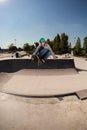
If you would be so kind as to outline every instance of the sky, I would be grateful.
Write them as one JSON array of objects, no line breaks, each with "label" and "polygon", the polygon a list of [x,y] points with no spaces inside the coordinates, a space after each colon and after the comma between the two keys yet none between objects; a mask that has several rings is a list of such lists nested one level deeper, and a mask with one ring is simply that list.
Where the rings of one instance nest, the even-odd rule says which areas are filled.
[{"label": "sky", "polygon": [[69,42],[71,42],[74,46],[75,40],[76,42],[77,37],[81,37],[80,38],[83,43],[83,39],[86,35],[87,37],[87,0],[0,0],[0,44],[1,48],[5,48],[12,43],[13,43],[17,46],[21,46],[22,47],[24,43],[27,43],[32,44],[37,41],[42,37],[46,38],[44,39],[50,38],[48,39],[53,40],[56,35],[59,34],[66,33],[69,37]]}]

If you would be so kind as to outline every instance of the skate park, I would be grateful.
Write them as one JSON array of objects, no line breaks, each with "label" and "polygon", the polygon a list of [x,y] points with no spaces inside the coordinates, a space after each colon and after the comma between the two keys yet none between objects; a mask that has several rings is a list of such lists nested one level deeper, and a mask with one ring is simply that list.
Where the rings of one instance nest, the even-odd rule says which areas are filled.
[{"label": "skate park", "polygon": [[[5,59],[1,59],[0,62],[0,129],[3,130],[29,130],[27,129],[36,130],[51,130],[56,129],[67,130],[71,129],[71,130],[75,129],[79,130],[80,129],[86,129],[86,119],[87,104],[87,100],[80,100],[82,99],[86,99],[87,97],[87,79],[86,81],[87,73],[87,61],[84,59],[73,57],[75,58],[68,59],[60,58],[56,59],[57,61],[49,60],[46,64],[41,66],[37,66],[37,63],[32,63],[30,59],[28,58],[16,59],[8,58],[6,57]],[[46,68],[49,63],[53,62],[52,66],[50,66],[50,69]],[[60,64],[58,69],[58,66],[59,62]],[[53,64],[56,63],[56,65]],[[73,119],[74,116],[74,121]],[[78,124],[80,123],[81,125]]]},{"label": "skate park", "polygon": [[70,95],[77,95],[80,99],[84,99],[87,98],[86,90],[87,88],[87,84],[86,75],[83,79],[82,77],[84,74],[81,72],[86,72],[84,69],[78,67],[80,66],[75,66],[75,63],[73,58],[59,59],[49,59],[44,63],[40,65],[37,64],[37,62],[32,62],[31,59],[22,59],[18,58],[20,59],[5,59],[0,60],[0,73],[1,77],[0,82],[1,80],[1,86],[0,91],[3,93],[10,94],[18,96],[31,97],[44,97],[42,98],[49,97],[58,97]]}]

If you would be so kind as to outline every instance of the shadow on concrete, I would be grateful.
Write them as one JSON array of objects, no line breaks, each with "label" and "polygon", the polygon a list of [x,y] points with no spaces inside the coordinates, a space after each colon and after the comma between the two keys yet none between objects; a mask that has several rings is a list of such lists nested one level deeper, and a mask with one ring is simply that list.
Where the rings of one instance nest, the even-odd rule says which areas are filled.
[{"label": "shadow on concrete", "polygon": [[75,69],[79,72],[83,71],[87,72],[87,70],[78,68]]},{"label": "shadow on concrete", "polygon": [[67,93],[61,94],[56,95],[58,94],[52,94],[54,95],[51,94],[47,95],[43,94],[45,95],[30,95],[18,94],[14,93],[4,92],[1,91],[1,93],[7,94],[20,97],[29,98],[62,98],[66,96],[77,96],[76,92]]},{"label": "shadow on concrete", "polygon": [[36,62],[32,62],[32,60],[30,59],[9,59],[7,60],[1,60],[0,63],[0,72],[4,72],[11,73],[16,72],[23,69],[67,69],[74,68],[75,69],[74,59],[57,59],[53,60],[55,59],[50,59],[48,60],[44,63],[40,65],[39,66],[37,60]]}]

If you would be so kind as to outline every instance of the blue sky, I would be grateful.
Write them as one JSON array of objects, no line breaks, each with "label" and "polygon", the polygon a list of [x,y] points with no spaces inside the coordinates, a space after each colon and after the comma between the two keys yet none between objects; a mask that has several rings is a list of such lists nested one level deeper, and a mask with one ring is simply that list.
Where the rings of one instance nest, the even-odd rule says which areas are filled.
[{"label": "blue sky", "polygon": [[75,37],[80,37],[82,41],[84,37],[87,36],[87,0],[42,0],[6,0],[6,2],[0,3],[0,46],[4,48],[8,46],[9,44],[14,43],[15,43],[15,40],[13,39],[16,39],[16,44],[17,46],[21,46],[25,43],[27,42],[31,44],[32,44],[37,41],[42,37],[48,38],[52,40],[56,35],[57,33],[61,35],[61,33],[65,32],[69,37],[69,42],[70,42],[74,43],[75,39]]}]

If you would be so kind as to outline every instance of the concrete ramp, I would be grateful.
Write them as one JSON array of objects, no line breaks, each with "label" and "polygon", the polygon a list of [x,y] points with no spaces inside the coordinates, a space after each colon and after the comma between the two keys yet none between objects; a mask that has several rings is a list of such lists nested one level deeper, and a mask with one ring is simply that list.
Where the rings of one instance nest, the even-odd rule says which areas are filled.
[{"label": "concrete ramp", "polygon": [[87,89],[87,83],[86,76],[83,78],[82,79],[83,74],[82,76],[78,74],[74,75],[63,75],[59,76],[55,75],[49,75],[51,76],[46,75],[40,76],[42,75],[33,76],[35,75],[29,75],[21,74],[17,73],[19,74],[14,75],[8,82],[4,84],[1,91],[5,93],[18,95],[22,96],[37,97],[47,97],[51,96],[49,97],[56,96],[63,96],[75,93],[78,91],[80,91],[84,89]]},{"label": "concrete ramp", "polygon": [[87,99],[87,89],[82,89],[84,90],[77,91],[76,93],[79,98],[79,99],[84,100],[82,99]]},{"label": "concrete ramp", "polygon": [[70,69],[23,69],[19,71],[14,73],[16,75],[23,75],[27,76],[25,75],[32,76],[54,76],[52,75],[56,76],[67,75],[74,75],[79,73],[73,68],[68,68]]},{"label": "concrete ramp", "polygon": [[[78,74],[75,68],[74,61],[73,59],[61,59],[51,60],[47,60],[46,63],[42,64],[39,67],[37,63],[38,62],[32,62],[31,59],[12,59],[10,60],[4,60],[0,61],[0,72],[4,72],[8,73],[8,76],[11,73],[13,75],[8,81],[3,84],[1,91],[5,93],[18,95],[23,96],[29,96],[36,97],[41,96],[39,97],[48,96],[56,96],[74,93],[75,91],[80,90],[78,82]],[[86,87],[86,82],[84,88],[85,89]],[[81,79],[80,76],[79,78]],[[13,73],[14,72],[16,73]],[[82,86],[81,87],[82,89]]]},{"label": "concrete ramp", "polygon": [[[42,66],[38,66],[37,62],[33,62],[29,59],[12,59],[10,60],[4,60],[0,61],[0,90],[1,92],[10,94],[23,96],[34,97],[46,97],[59,96],[63,96],[68,95],[75,94],[81,99],[86,99],[87,97],[87,71],[82,71],[78,73],[77,72],[75,68],[74,61],[73,59],[63,59],[49,60],[48,59],[46,63],[41,65]],[[78,62],[78,66],[77,67],[82,63],[84,63],[84,66],[79,67],[80,69],[85,68],[86,64],[86,62],[82,60]],[[77,65],[76,62],[75,60],[75,64]],[[7,73],[2,73],[5,72]]]},{"label": "concrete ramp", "polygon": [[55,59],[50,59],[48,60],[44,63],[40,65],[39,66],[37,62],[32,62],[31,59],[9,59],[7,60],[1,60],[0,63],[0,72],[8,72],[9,73],[16,72],[23,69],[75,69],[74,60],[72,59],[57,59],[53,60]]}]

